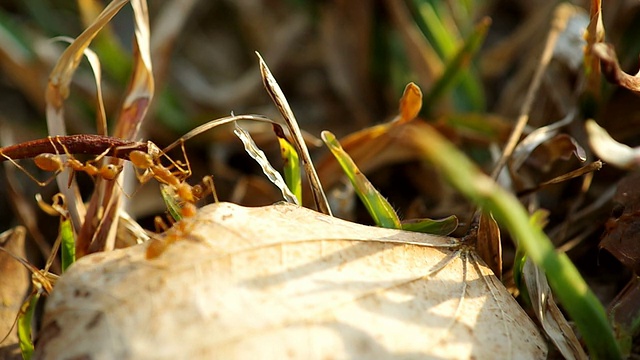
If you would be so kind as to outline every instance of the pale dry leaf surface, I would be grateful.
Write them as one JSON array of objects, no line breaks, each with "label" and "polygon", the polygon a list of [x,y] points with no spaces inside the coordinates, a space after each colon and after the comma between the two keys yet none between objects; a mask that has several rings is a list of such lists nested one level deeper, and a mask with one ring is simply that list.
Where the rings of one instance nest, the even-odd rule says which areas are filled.
[{"label": "pale dry leaf surface", "polygon": [[218,203],[204,208],[184,225],[179,235],[175,226],[166,237],[183,236],[185,240],[174,242],[160,258],[145,259],[146,244],[107,253],[94,254],[81,259],[60,279],[48,301],[37,355],[44,359],[64,357],[138,359],[209,358],[238,359],[418,358],[451,359],[494,359],[498,353],[505,358],[540,359],[546,357],[546,344],[533,323],[501,284],[475,254],[455,239],[354,224],[289,204],[280,204],[258,208],[247,208],[227,203]]},{"label": "pale dry leaf surface", "polygon": [[[30,284],[30,277],[27,269],[15,259],[7,253],[0,251],[0,295],[0,340],[6,335],[7,337],[0,346],[0,358],[4,359],[15,358],[19,357],[18,337],[14,325],[16,319],[16,315],[19,311]],[[25,246],[25,236],[26,230],[22,227],[17,227],[0,234],[0,242],[6,250],[19,257],[26,258]]]}]

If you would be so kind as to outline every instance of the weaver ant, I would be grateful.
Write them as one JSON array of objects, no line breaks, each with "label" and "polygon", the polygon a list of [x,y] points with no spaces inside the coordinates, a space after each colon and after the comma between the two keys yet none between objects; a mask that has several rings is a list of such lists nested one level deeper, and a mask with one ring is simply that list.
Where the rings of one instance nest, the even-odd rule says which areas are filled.
[{"label": "weaver ant", "polygon": [[[151,259],[160,256],[170,244],[182,238],[187,231],[188,218],[194,217],[197,211],[195,202],[212,192],[215,201],[218,201],[213,180],[210,176],[205,176],[201,184],[192,186],[185,180],[191,176],[191,170],[182,141],[181,146],[186,165],[173,160],[161,152],[172,164],[168,167],[163,165],[160,160],[160,153],[150,151],[146,152],[138,150],[134,150],[129,153],[129,159],[136,169],[136,176],[141,183],[145,183],[153,178],[173,191],[179,202],[179,220],[174,226],[176,233],[169,235],[163,241],[156,238],[151,239],[146,252],[146,258]],[[156,227],[164,230],[168,229],[162,220],[156,219]],[[137,171],[142,169],[142,173]]]}]

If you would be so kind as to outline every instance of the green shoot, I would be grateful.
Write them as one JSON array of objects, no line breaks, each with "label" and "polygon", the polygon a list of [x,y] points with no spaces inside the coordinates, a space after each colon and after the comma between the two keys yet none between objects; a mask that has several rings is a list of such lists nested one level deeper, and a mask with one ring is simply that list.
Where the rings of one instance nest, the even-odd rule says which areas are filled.
[{"label": "green shoot", "polygon": [[420,128],[415,135],[420,141],[418,145],[425,158],[434,164],[455,188],[480,207],[492,213],[498,222],[508,230],[517,242],[518,246],[523,248],[532,261],[545,271],[552,289],[580,331],[593,359],[621,359],[621,352],[607,319],[603,306],[588,286],[566,254],[556,252],[554,246],[539,226],[531,226],[529,215],[516,197],[500,187],[489,177],[480,171],[467,157],[433,129]]},{"label": "green shoot", "polygon": [[65,272],[71,264],[75,263],[75,238],[72,226],[71,221],[68,217],[66,218],[61,217],[60,225],[59,229],[61,238],[61,266],[62,272]]},{"label": "green shoot", "polygon": [[[451,88],[456,85],[467,70],[470,62],[474,55],[477,53],[485,38],[491,22],[490,18],[484,18],[476,27],[474,31],[465,41],[463,45],[447,63],[444,71],[426,95],[424,102],[427,107],[435,103],[443,96],[450,92]],[[427,108],[424,110],[430,110]]]},{"label": "green shoot", "polygon": [[285,181],[290,190],[297,198],[299,203],[302,204],[302,187],[300,163],[299,162],[299,157],[294,147],[283,137],[278,136],[279,145],[280,145],[281,154],[284,164],[284,175]]},{"label": "green shoot", "polygon": [[458,218],[454,215],[441,219],[436,220],[425,218],[427,219],[420,219],[403,221],[400,227],[404,230],[445,236],[451,234],[458,226]]},{"label": "green shoot", "polygon": [[339,142],[331,132],[324,130],[321,134],[322,139],[329,148],[356,190],[356,192],[378,226],[386,228],[401,229],[402,226],[397,215],[387,200],[380,194],[360,171],[349,155],[343,149]]},{"label": "green shoot", "polygon": [[22,306],[17,326],[18,330],[19,345],[20,347],[23,359],[27,360],[31,359],[34,351],[34,345],[31,337],[32,331],[31,325],[36,306],[40,298],[40,292],[38,291],[26,301]]}]

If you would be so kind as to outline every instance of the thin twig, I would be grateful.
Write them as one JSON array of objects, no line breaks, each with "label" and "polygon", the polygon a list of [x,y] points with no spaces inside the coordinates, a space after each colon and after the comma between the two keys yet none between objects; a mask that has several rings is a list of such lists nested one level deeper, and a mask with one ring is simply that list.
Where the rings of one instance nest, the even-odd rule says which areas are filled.
[{"label": "thin twig", "polygon": [[529,119],[529,114],[536,95],[540,87],[543,76],[552,57],[556,42],[560,34],[566,27],[568,20],[575,10],[572,6],[561,4],[554,13],[554,16],[541,58],[526,95],[524,102],[523,102],[517,122],[505,146],[501,157],[496,164],[491,176],[495,181],[512,154],[520,138]]},{"label": "thin twig", "polygon": [[[131,151],[136,150],[147,152],[148,148],[148,142],[142,142],[130,141],[114,137],[90,134],[75,134],[77,135],[57,136],[44,138],[25,142],[0,148],[0,162],[10,159],[14,160],[32,158],[40,154],[47,153],[58,153],[64,146],[68,150],[69,154],[74,154],[99,155],[103,153],[107,156],[117,157],[126,160]],[[59,148],[53,144],[61,144]]]},{"label": "thin twig", "polygon": [[281,113],[289,129],[293,138],[293,143],[300,157],[309,181],[316,206],[318,211],[328,215],[332,215],[327,199],[312,161],[307,147],[298,124],[292,111],[284,95],[268,67],[258,52],[256,52],[260,63],[260,68],[264,86],[270,96]]}]

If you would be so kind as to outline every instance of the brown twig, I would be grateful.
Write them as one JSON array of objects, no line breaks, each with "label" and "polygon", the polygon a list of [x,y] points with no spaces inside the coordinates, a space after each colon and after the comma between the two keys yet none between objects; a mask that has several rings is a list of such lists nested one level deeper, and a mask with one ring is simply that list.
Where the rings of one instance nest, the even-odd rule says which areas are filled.
[{"label": "brown twig", "polygon": [[107,156],[115,157],[127,160],[130,152],[136,150],[147,152],[149,143],[124,140],[119,138],[99,135],[87,134],[76,134],[78,135],[59,136],[44,138],[25,142],[5,147],[0,149],[0,162],[10,159],[16,160],[21,159],[33,158],[40,154],[47,153],[61,153],[64,146],[68,150],[69,154],[76,154],[99,155],[103,153]]}]

